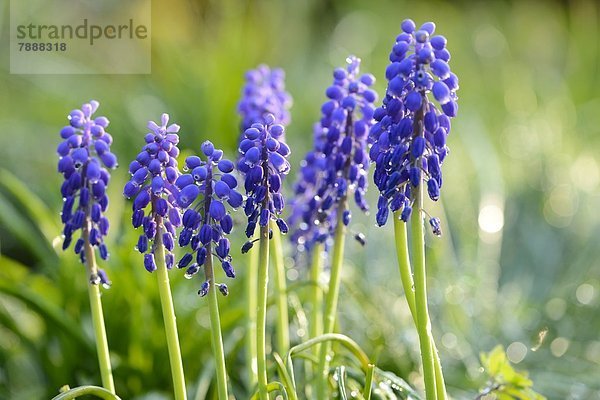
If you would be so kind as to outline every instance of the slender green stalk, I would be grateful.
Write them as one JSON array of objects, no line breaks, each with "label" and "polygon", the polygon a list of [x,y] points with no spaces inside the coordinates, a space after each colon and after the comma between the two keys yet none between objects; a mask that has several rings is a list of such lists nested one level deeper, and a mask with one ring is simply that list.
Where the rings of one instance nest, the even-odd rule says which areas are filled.
[{"label": "slender green stalk", "polygon": [[277,351],[281,354],[286,354],[289,349],[289,322],[288,311],[287,294],[286,275],[283,254],[281,235],[276,225],[271,221],[271,228],[273,233],[272,244],[272,249],[274,265],[275,293],[275,300],[277,311],[276,331]]},{"label": "slender green stalk", "polygon": [[415,295],[415,302],[417,318],[417,329],[419,337],[422,362],[425,385],[426,399],[431,400],[437,399],[436,383],[435,378],[433,356],[431,341],[430,325],[427,302],[426,279],[425,254],[424,232],[422,208],[423,204],[423,186],[421,183],[416,190],[415,203],[411,223],[413,243],[414,271]]},{"label": "slender green stalk", "polygon": [[433,336],[430,331],[431,336],[430,339],[432,348],[434,367],[435,378],[437,398],[439,400],[446,400],[447,398],[445,383],[441,363],[436,345]]},{"label": "slender green stalk", "polygon": [[[310,271],[310,279],[312,283],[310,298],[310,302],[312,309],[310,321],[310,327],[309,332],[310,338],[314,338],[318,336],[322,333],[322,309],[321,309],[323,298],[323,293],[319,284],[321,272],[323,267],[323,260],[322,256],[323,248],[323,243],[316,243],[312,251],[312,263]],[[318,355],[318,345],[315,349],[315,355]]]},{"label": "slender green stalk", "polygon": [[176,320],[170,286],[168,272],[165,260],[165,252],[162,237],[163,233],[162,218],[157,216],[157,231],[154,242],[155,248],[155,258],[157,266],[157,279],[166,337],[174,389],[175,400],[183,400],[187,399],[182,359],[177,329]]},{"label": "slender green stalk", "polygon": [[[335,323],[339,293],[341,278],[341,273],[343,262],[346,229],[345,225],[341,222],[343,218],[343,213],[346,208],[346,198],[344,197],[339,204],[337,214],[337,221],[334,238],[334,243],[329,286],[325,302],[323,334],[333,333]],[[331,347],[330,343],[328,342],[322,345],[320,349],[318,369],[316,373],[320,374],[317,379],[317,398],[320,400],[327,400],[327,382],[329,366],[328,357]]]},{"label": "slender green stalk", "polygon": [[[310,294],[310,303],[312,308],[311,312],[309,330],[309,339],[312,339],[322,334],[323,324],[322,308],[323,300],[323,291],[320,285],[320,277],[323,267],[323,243],[316,243],[312,250],[312,263],[310,271],[310,279],[312,283]],[[314,356],[318,358],[320,353],[320,345],[316,345],[313,350]],[[313,371],[313,367],[311,363],[307,363],[307,374],[312,375]],[[312,385],[309,392],[312,398]]]},{"label": "slender green stalk", "polygon": [[257,332],[257,361],[258,383],[258,392],[261,400],[269,400],[267,373],[266,352],[266,324],[267,302],[269,251],[269,225],[260,228],[259,247],[258,279],[257,290],[257,310],[256,308],[257,322],[256,330]]},{"label": "slender green stalk", "polygon": [[255,248],[251,248],[249,252],[249,261],[246,278],[246,300],[247,304],[246,327],[246,358],[248,374],[248,387],[251,389],[255,387],[258,378],[257,371],[257,339],[256,335],[257,305],[257,291],[258,279],[257,281],[258,267],[259,249]]},{"label": "slender green stalk", "polygon": [[[402,284],[409,307],[415,326],[418,326],[415,302],[414,286],[408,252],[408,244],[406,223],[400,219],[400,212],[394,212],[394,227],[396,242],[396,248]],[[444,379],[440,360],[436,345],[432,335],[430,339],[432,348],[433,356],[437,396],[439,400],[444,400],[447,398]]]},{"label": "slender green stalk", "polygon": [[397,210],[394,214],[394,228],[396,244],[396,249],[402,285],[405,292],[406,299],[412,316],[416,326],[417,325],[414,286],[409,258],[408,247],[407,232],[406,223],[400,219],[400,214]]},{"label": "slender green stalk", "polygon": [[371,400],[372,384],[375,366],[374,364],[369,364],[366,375],[365,384],[363,392],[363,396],[365,400]]},{"label": "slender green stalk", "polygon": [[98,269],[96,263],[94,250],[90,243],[90,219],[88,215],[85,223],[82,234],[84,242],[84,248],[87,272],[90,278],[88,284],[88,289],[92,318],[93,327],[99,364],[102,382],[103,387],[114,394],[116,393],[112,374],[112,370],[102,307],[100,290],[97,277],[97,273]]},{"label": "slender green stalk", "polygon": [[219,400],[228,400],[227,382],[227,378],[224,352],[217,295],[217,289],[214,277],[213,262],[210,243],[207,246],[208,255],[204,267],[206,280],[210,283],[208,296],[211,326],[211,340],[215,363],[217,380],[217,391]]}]

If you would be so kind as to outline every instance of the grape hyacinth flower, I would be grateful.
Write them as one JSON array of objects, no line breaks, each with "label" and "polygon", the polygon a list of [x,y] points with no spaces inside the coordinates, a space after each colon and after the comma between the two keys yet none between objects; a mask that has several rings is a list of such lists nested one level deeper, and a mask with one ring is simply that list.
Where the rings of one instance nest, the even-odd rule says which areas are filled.
[{"label": "grape hyacinth flower", "polygon": [[105,261],[108,257],[108,251],[104,239],[108,232],[109,224],[108,220],[104,215],[109,203],[106,188],[110,179],[109,170],[117,167],[117,158],[110,150],[112,136],[105,131],[110,121],[104,116],[92,117],[100,105],[97,101],[93,100],[68,114],[69,124],[61,129],[60,135],[63,140],[58,146],[57,151],[59,156],[58,169],[65,179],[61,188],[63,203],[61,219],[64,224],[64,234],[63,251],[69,247],[76,232],[81,230],[81,234],[74,246],[75,252],[86,267],[89,281],[88,287],[94,335],[103,387],[114,394],[115,390],[103,315],[99,285],[106,288],[111,286],[105,271],[97,267],[94,248],[98,248],[100,256]]},{"label": "grape hyacinth flower", "polygon": [[[381,226],[386,223],[389,213],[399,211],[403,221],[408,221],[413,209],[417,189],[425,180],[428,196],[435,201],[439,199],[442,182],[441,166],[449,152],[446,142],[451,127],[450,119],[456,117],[458,78],[449,68],[450,53],[446,47],[446,39],[440,35],[434,35],[435,24],[431,22],[425,23],[417,30],[413,21],[405,20],[402,24],[403,33],[398,36],[390,54],[390,63],[386,70],[386,77],[389,81],[383,105],[375,111],[376,123],[370,131],[371,146],[370,157],[376,166],[374,180],[381,194],[378,203],[377,224]],[[442,232],[433,225],[435,234]]]},{"label": "grape hyacinth flower", "polygon": [[258,68],[248,71],[245,76],[245,82],[242,98],[238,105],[238,111],[242,118],[241,126],[243,131],[249,128],[255,123],[266,123],[265,118],[268,114],[272,114],[279,123],[285,126],[290,123],[290,116],[289,109],[292,103],[292,99],[289,93],[285,91],[285,74],[283,70],[278,68],[272,69],[265,65],[260,65]]},{"label": "grape hyacinth flower", "polygon": [[161,126],[151,120],[147,126],[150,131],[144,138],[146,143],[134,161],[130,163],[129,170],[131,178],[124,187],[123,193],[126,198],[134,198],[133,205],[132,226],[136,228],[143,227],[135,249],[144,255],[143,261],[145,269],[149,272],[157,271],[157,279],[174,389],[175,400],[186,400],[186,388],[174,309],[168,274],[174,263],[173,251],[176,235],[175,228],[181,225],[181,213],[177,203],[179,192],[175,184],[180,174],[176,158],[179,154],[178,144],[180,127],[176,124],[168,125],[169,115],[165,113],[161,117]]},{"label": "grape hyacinth flower", "polygon": [[[377,93],[370,88],[376,81],[372,74],[359,74],[360,59],[350,55],[347,59],[347,68],[336,68],[333,73],[333,84],[326,89],[325,93],[328,99],[321,107],[322,116],[314,131],[314,149],[308,153],[301,167],[300,180],[295,186],[296,198],[292,220],[297,228],[294,235],[300,247],[310,248],[318,244],[322,244],[332,237],[333,249],[328,293],[325,299],[323,334],[333,333],[336,316],[346,230],[351,220],[351,214],[348,204],[348,197],[352,195],[360,211],[367,212],[368,208],[365,198],[369,160],[367,150],[368,133],[373,121],[374,103],[377,99]],[[319,354],[318,371],[320,375],[317,381],[317,399],[327,399],[328,354],[331,348],[330,344],[322,344]],[[319,305],[314,294],[313,303],[315,311]],[[318,271],[314,275],[318,280]],[[320,253],[320,245],[316,251]]]},{"label": "grape hyacinth flower", "polygon": [[[82,264],[86,262],[85,240],[93,247],[98,248],[100,256],[103,260],[107,259],[109,254],[103,238],[108,234],[109,224],[108,220],[104,215],[109,203],[106,188],[110,179],[109,169],[117,168],[117,157],[109,150],[112,143],[112,136],[104,130],[109,125],[109,120],[105,116],[92,117],[100,104],[96,101],[92,100],[78,109],[73,110],[69,115],[69,125],[63,127],[60,134],[63,141],[59,144],[57,151],[60,157],[58,164],[58,170],[63,176],[65,180],[60,189],[64,199],[61,217],[64,227],[63,233],[64,237],[63,250],[67,249],[72,242],[73,236],[78,230],[82,230],[82,235],[75,243],[74,250],[80,257]],[[94,269],[90,278],[95,284],[102,283],[101,276],[107,276]]]},{"label": "grape hyacinth flower", "polygon": [[180,174],[176,158],[179,154],[178,144],[179,140],[178,132],[180,128],[177,124],[168,125],[169,114],[162,114],[160,126],[153,121],[148,122],[148,128],[151,132],[147,133],[144,139],[146,143],[134,161],[130,163],[129,170],[131,177],[124,187],[123,195],[127,198],[134,198],[133,207],[132,224],[134,228],[142,227],[143,231],[138,240],[136,248],[144,257],[144,266],[148,272],[154,272],[157,268],[155,257],[155,245],[160,225],[164,228],[160,230],[160,240],[167,252],[165,261],[168,269],[172,268],[174,261],[173,251],[176,234],[175,228],[181,225],[181,213],[176,201],[179,191],[175,184]]},{"label": "grape hyacinth flower", "polygon": [[[241,117],[241,134],[240,141],[244,140],[244,131],[256,123],[264,124],[266,115],[273,115],[278,122],[285,127],[290,121],[289,109],[292,103],[292,98],[285,90],[285,75],[282,69],[271,69],[265,65],[260,65],[257,69],[248,71],[245,76],[246,81],[238,107],[238,111]],[[281,238],[277,232],[273,232],[272,239],[275,279],[275,296],[278,313],[276,333],[278,353],[285,354],[289,348],[289,332],[286,293],[287,293]],[[256,339],[255,335],[256,317],[256,307],[255,303],[257,288],[256,280],[258,264],[258,251],[251,251],[254,240],[248,240],[241,249],[243,253],[251,252],[247,268],[246,290],[248,295],[247,310],[248,347],[247,356],[250,386],[256,384]],[[283,133],[277,140],[284,142]]]},{"label": "grape hyacinth flower", "polygon": [[198,292],[201,297],[208,296],[211,326],[211,332],[216,368],[218,398],[227,399],[227,383],[225,362],[219,311],[216,290],[226,297],[229,291],[226,284],[216,283],[213,265],[213,255],[219,260],[227,277],[235,279],[235,272],[231,263],[230,242],[226,237],[233,230],[233,220],[224,203],[235,209],[243,205],[243,196],[236,190],[237,180],[233,174],[234,163],[223,157],[223,151],[215,148],[211,141],[206,141],[200,146],[205,159],[195,156],[186,157],[184,169],[189,172],[181,175],[175,183],[180,190],[177,203],[185,210],[183,217],[183,229],[180,234],[179,243],[181,247],[189,247],[192,251],[185,254],[178,263],[178,268],[186,268],[185,278],[192,279],[202,267],[204,271],[204,279]]},{"label": "grape hyacinth flower", "polygon": [[[277,236],[272,234],[270,227],[270,221],[276,224],[281,234],[286,234],[289,228],[280,215],[284,207],[284,198],[280,191],[283,178],[289,173],[290,165],[287,159],[291,151],[284,141],[284,126],[275,122],[275,115],[267,114],[264,119],[264,123],[255,123],[245,131],[239,146],[238,170],[244,175],[244,186],[247,196],[244,207],[248,222],[245,233],[250,240],[242,247],[244,252],[249,251],[255,241],[259,241],[256,287],[256,293],[250,294],[257,300],[256,315],[256,366],[259,395],[261,399],[267,399],[266,334],[266,320],[269,250],[269,238]],[[278,294],[282,294],[281,287],[284,282],[283,263],[278,263],[278,290]],[[257,225],[261,225],[258,239],[252,240]],[[287,317],[280,314],[278,319],[287,324]],[[277,332],[284,332],[279,324]],[[274,246],[276,254],[279,246]],[[280,348],[287,345],[277,344]],[[279,312],[284,308],[278,306]],[[278,305],[283,304],[278,299]]]},{"label": "grape hyacinth flower", "polygon": [[365,200],[369,162],[367,147],[368,132],[373,122],[374,103],[377,99],[377,93],[370,88],[376,80],[371,74],[359,75],[360,58],[348,57],[346,69],[338,68],[333,73],[334,79],[333,84],[326,91],[327,100],[321,108],[322,117],[314,130],[314,149],[308,152],[302,163],[298,180],[294,185],[295,197],[292,207],[291,223],[295,228],[292,239],[302,248],[310,249],[316,242],[324,242],[333,236],[338,222],[348,225],[351,219],[351,213],[346,202],[347,196],[353,196],[356,204],[361,211],[368,212],[368,206]]},{"label": "grape hyacinth flower", "polygon": [[[179,190],[178,204],[185,210],[182,220],[183,228],[179,237],[179,245],[183,247],[190,246],[191,252],[185,254],[177,264],[179,268],[186,268],[186,278],[191,279],[205,264],[208,258],[213,255],[218,258],[227,277],[234,278],[235,272],[231,264],[230,247],[230,241],[225,236],[231,232],[233,227],[233,220],[224,203],[235,209],[243,205],[243,196],[236,190],[237,180],[232,173],[234,169],[234,163],[227,159],[223,158],[223,151],[215,148],[211,141],[205,141],[200,147],[207,160],[203,160],[197,156],[186,157],[184,170],[190,171],[180,176],[175,183]],[[206,280],[197,294],[204,296],[208,293],[210,282]],[[223,294],[228,292],[226,284],[219,284],[218,288]]]},{"label": "grape hyacinth flower", "polygon": [[280,216],[285,204],[281,189],[283,178],[289,173],[290,165],[287,159],[290,153],[290,149],[282,139],[284,132],[284,126],[275,122],[275,117],[269,113],[265,118],[265,124],[255,123],[244,132],[244,139],[240,142],[239,151],[241,156],[238,165],[238,170],[245,176],[244,185],[247,195],[244,208],[248,221],[245,233],[248,238],[252,237],[258,223],[262,227],[267,227],[270,220],[274,221],[281,233],[286,234],[289,229],[287,224]]},{"label": "grape hyacinth flower", "polygon": [[[407,19],[400,24],[403,31],[397,38],[390,55],[391,64],[386,68],[386,77],[389,81],[383,105],[376,110],[374,116],[377,122],[370,130],[371,143],[370,158],[375,164],[374,181],[380,192],[376,220],[379,227],[385,224],[391,210],[393,215],[397,254],[402,284],[410,311],[419,337],[426,399],[446,399],[446,394],[442,369],[434,339],[431,330],[427,299],[424,230],[423,217],[426,213],[423,209],[424,190],[434,202],[439,199],[442,182],[441,166],[448,153],[446,142],[450,129],[450,119],[456,116],[458,80],[449,67],[450,54],[446,47],[446,39],[440,35],[434,35],[435,24],[431,22],[424,23],[417,31],[414,21]],[[409,257],[406,223],[410,218],[412,231],[412,261]],[[429,223],[435,236],[441,235],[440,219],[430,217]]]}]

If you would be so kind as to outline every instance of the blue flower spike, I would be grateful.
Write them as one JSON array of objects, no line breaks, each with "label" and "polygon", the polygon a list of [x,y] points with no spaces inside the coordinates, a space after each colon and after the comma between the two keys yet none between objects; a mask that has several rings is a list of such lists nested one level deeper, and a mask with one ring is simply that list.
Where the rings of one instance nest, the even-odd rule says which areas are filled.
[{"label": "blue flower spike", "polygon": [[[86,240],[92,248],[97,248],[100,256],[105,261],[109,255],[104,239],[109,231],[109,221],[104,215],[109,205],[109,201],[106,190],[110,180],[109,170],[117,167],[117,158],[110,150],[113,138],[106,130],[110,121],[104,116],[93,117],[99,106],[98,101],[93,100],[82,105],[81,109],[75,109],[68,115],[69,125],[62,128],[60,135],[63,140],[56,149],[59,156],[58,171],[65,177],[61,189],[63,204],[61,219],[64,225],[63,232],[64,239],[62,247],[64,251],[70,246],[77,231],[81,231],[80,237],[75,241],[74,248],[82,263],[86,263]],[[101,270],[91,270],[90,275],[90,282],[108,287],[110,283],[105,272]]]},{"label": "blue flower spike", "polygon": [[255,123],[266,123],[265,119],[268,114],[272,114],[278,123],[285,126],[289,124],[290,120],[290,116],[289,109],[292,104],[292,99],[289,93],[285,91],[285,74],[283,70],[278,68],[272,69],[265,65],[260,65],[258,68],[248,71],[245,76],[245,83],[242,94],[242,98],[238,106],[238,111],[242,118],[242,130],[244,131],[249,128]]},{"label": "blue flower spike", "polygon": [[[442,186],[441,166],[449,152],[447,140],[451,127],[451,118],[455,117],[458,109],[457,102],[458,78],[449,68],[450,54],[446,47],[447,41],[445,37],[435,34],[435,23],[427,22],[418,29],[412,20],[405,20],[401,25],[403,32],[397,37],[390,56],[390,63],[385,71],[388,84],[382,106],[375,110],[374,117],[376,121],[369,134],[372,145],[369,155],[375,165],[374,182],[380,192],[376,217],[377,225],[382,226],[387,222],[389,211],[399,211],[402,220],[406,222],[411,216],[417,187],[425,182],[428,195],[433,202],[439,199]],[[430,224],[435,235],[441,235],[440,220],[432,217]]]},{"label": "blue flower spike", "polygon": [[[276,123],[275,116],[267,113],[263,123],[255,123],[245,131],[244,136],[239,146],[239,152],[240,156],[237,167],[244,177],[244,186],[247,196],[244,206],[244,210],[249,220],[245,232],[248,238],[252,237],[257,226],[266,227],[270,220],[274,221],[282,234],[288,233],[288,225],[280,216],[285,205],[284,198],[281,192],[281,183],[290,170],[290,165],[287,159],[290,154],[290,149],[284,141],[284,129],[283,125]],[[252,242],[248,242],[244,246],[246,252],[250,249]]]},{"label": "blue flower spike", "polygon": [[[234,162],[224,158],[222,150],[216,149],[210,141],[206,141],[200,146],[204,157],[192,156],[186,158],[184,170],[188,172],[182,175],[174,182],[179,192],[177,202],[184,211],[182,218],[183,229],[179,237],[179,247],[188,247],[188,252],[179,260],[177,267],[186,269],[185,278],[192,279],[206,263],[207,257],[214,256],[218,258],[227,277],[234,278],[235,272],[231,264],[230,247],[230,241],[225,237],[233,230],[233,220],[228,209],[237,209],[243,205],[243,196],[237,189],[238,183],[236,177],[232,173],[234,169]],[[209,293],[210,284],[208,280],[203,282],[198,294],[203,297]],[[228,294],[227,285],[217,283],[217,287],[224,296]]]},{"label": "blue flower spike", "polygon": [[166,250],[165,260],[167,268],[171,269],[173,265],[173,252],[176,235],[176,228],[181,225],[181,211],[176,201],[180,191],[175,184],[180,175],[177,162],[179,137],[178,133],[181,128],[176,124],[169,124],[169,114],[162,114],[160,125],[151,120],[147,126],[150,132],[145,135],[145,144],[135,160],[130,163],[129,170],[131,177],[124,187],[123,193],[126,198],[133,199],[133,207],[132,224],[134,228],[142,228],[136,247],[137,251],[144,255],[144,267],[149,272],[154,272],[157,268],[155,257],[157,234],[161,233],[160,242]]},{"label": "blue flower spike", "polygon": [[[317,242],[325,242],[333,236],[338,222],[348,225],[351,220],[351,214],[346,199],[353,196],[357,207],[364,212],[369,211],[365,197],[369,164],[367,148],[369,130],[373,123],[374,103],[377,99],[377,93],[371,88],[376,79],[370,74],[359,74],[360,59],[351,56],[347,60],[347,68],[336,68],[333,73],[333,84],[327,88],[325,93],[328,99],[321,107],[321,121],[314,126],[314,147],[307,154],[302,162],[298,179],[294,186],[295,198],[292,204],[291,224],[294,228],[292,238],[300,250],[309,249]],[[359,234],[356,239],[363,245],[364,235]],[[341,221],[338,221],[338,210],[342,206]]]}]

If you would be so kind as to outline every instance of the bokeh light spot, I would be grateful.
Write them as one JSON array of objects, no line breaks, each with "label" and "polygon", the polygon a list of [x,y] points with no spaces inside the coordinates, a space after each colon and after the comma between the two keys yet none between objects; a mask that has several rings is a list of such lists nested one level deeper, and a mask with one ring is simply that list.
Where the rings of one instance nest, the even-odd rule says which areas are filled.
[{"label": "bokeh light spot", "polygon": [[568,349],[570,342],[569,340],[563,337],[558,337],[551,342],[550,347],[551,353],[556,357],[561,357],[565,354]]},{"label": "bokeh light spot", "polygon": [[484,206],[480,210],[478,220],[479,226],[481,230],[487,233],[497,233],[501,231],[504,225],[504,214],[502,209],[498,206],[494,204],[489,204]]},{"label": "bokeh light spot", "polygon": [[451,349],[457,346],[457,339],[456,335],[450,332],[446,332],[442,337],[442,343],[446,348]]},{"label": "bokeh light spot", "polygon": [[503,34],[496,28],[490,25],[486,25],[479,27],[474,35],[474,48],[478,55],[487,58],[494,58],[500,56],[503,52],[506,46],[506,40]]},{"label": "bokeh light spot", "polygon": [[525,357],[527,353],[527,347],[523,343],[519,342],[512,342],[508,347],[506,351],[508,359],[513,363],[517,364],[521,362]]},{"label": "bokeh light spot", "polygon": [[588,283],[584,283],[577,287],[576,292],[576,298],[579,303],[586,305],[591,303],[595,296],[595,292],[594,287]]},{"label": "bokeh light spot", "polygon": [[547,302],[545,307],[545,311],[549,318],[556,321],[560,320],[565,314],[567,305],[565,301],[561,298],[553,298]]},{"label": "bokeh light spot", "polygon": [[579,202],[577,193],[570,184],[558,184],[552,189],[544,206],[544,215],[547,222],[556,227],[561,228],[569,226],[572,221],[573,215],[577,212]]},{"label": "bokeh light spot", "polygon": [[600,171],[595,158],[589,155],[582,155],[575,161],[570,169],[570,176],[573,183],[580,189],[586,192],[592,192],[597,188],[600,181]]}]

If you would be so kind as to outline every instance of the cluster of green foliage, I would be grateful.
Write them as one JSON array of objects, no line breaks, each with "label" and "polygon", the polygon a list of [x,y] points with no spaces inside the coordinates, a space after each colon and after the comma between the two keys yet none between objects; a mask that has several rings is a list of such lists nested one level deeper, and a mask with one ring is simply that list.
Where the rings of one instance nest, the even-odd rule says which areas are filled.
[{"label": "cluster of green foliage", "polygon": [[498,345],[488,353],[483,353],[480,355],[481,363],[485,372],[489,377],[489,381],[486,386],[480,393],[477,399],[518,400],[545,400],[545,397],[534,391],[532,387],[533,383],[529,378],[527,372],[516,371],[510,363],[502,346]]}]

